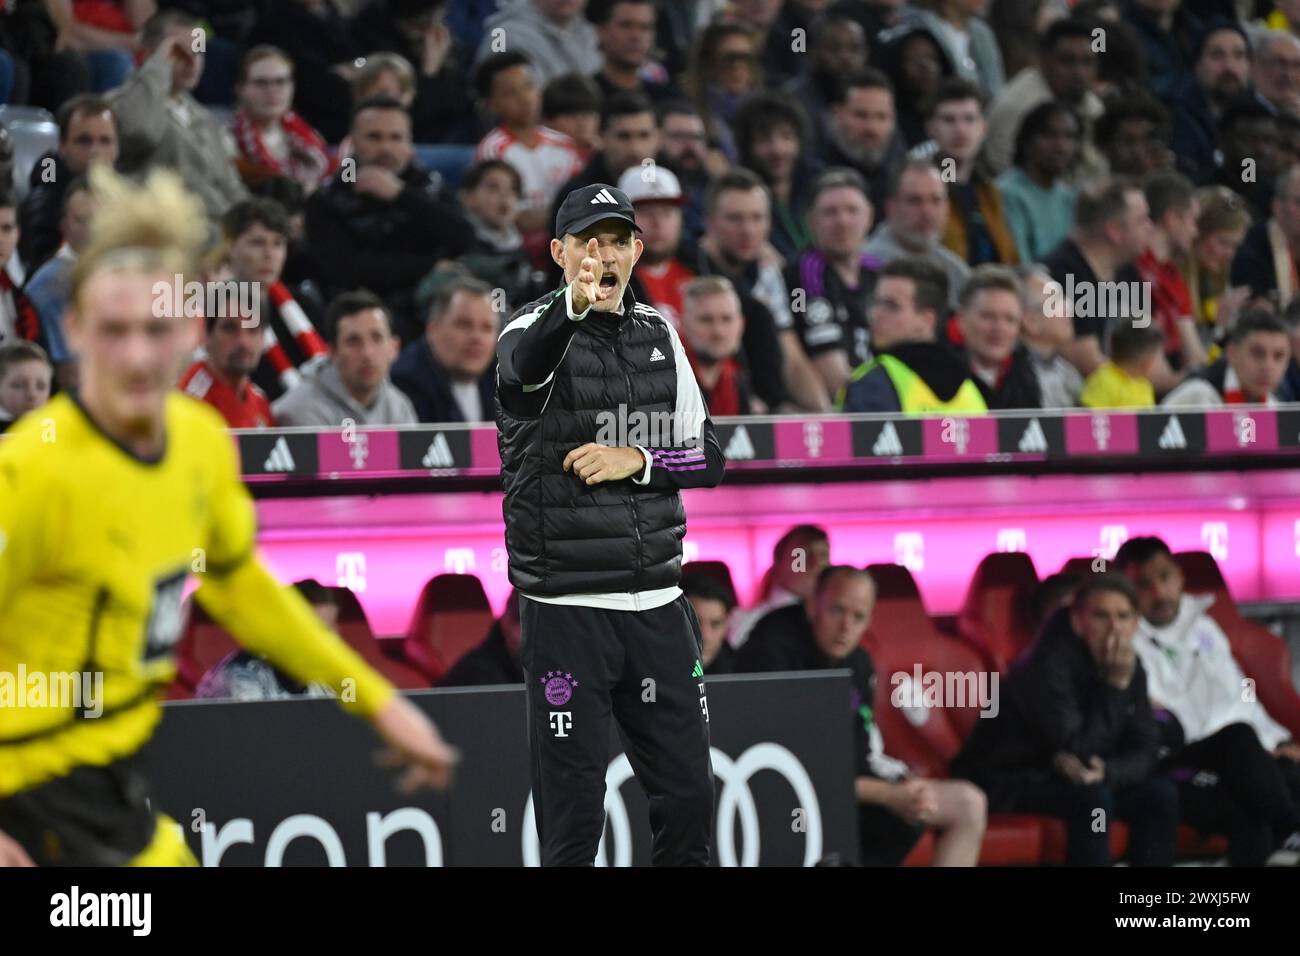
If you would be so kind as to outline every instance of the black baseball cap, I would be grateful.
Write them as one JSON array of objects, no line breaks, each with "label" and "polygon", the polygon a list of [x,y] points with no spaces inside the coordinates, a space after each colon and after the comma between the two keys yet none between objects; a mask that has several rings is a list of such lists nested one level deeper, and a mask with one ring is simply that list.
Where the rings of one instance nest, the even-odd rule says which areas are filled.
[{"label": "black baseball cap", "polygon": [[608,219],[617,219],[629,223],[636,232],[641,231],[635,220],[634,207],[626,193],[614,186],[602,183],[598,183],[574,189],[566,196],[557,213],[555,234],[559,239],[568,234],[576,234],[599,222]]}]

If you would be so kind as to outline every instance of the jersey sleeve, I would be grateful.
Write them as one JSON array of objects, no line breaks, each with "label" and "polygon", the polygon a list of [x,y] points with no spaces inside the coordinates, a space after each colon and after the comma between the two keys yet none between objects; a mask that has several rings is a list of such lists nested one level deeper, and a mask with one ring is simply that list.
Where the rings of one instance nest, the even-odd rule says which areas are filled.
[{"label": "jersey sleeve", "polygon": [[305,685],[314,682],[328,685],[337,693],[344,707],[367,717],[374,715],[395,693],[393,686],[370,666],[338,636],[328,630],[297,591],[279,584],[254,552],[256,522],[252,499],[240,479],[234,446],[227,434],[218,430],[215,444],[223,450],[212,457],[219,472],[212,503],[212,522],[209,537],[206,566],[195,596],[208,613],[244,646]]}]

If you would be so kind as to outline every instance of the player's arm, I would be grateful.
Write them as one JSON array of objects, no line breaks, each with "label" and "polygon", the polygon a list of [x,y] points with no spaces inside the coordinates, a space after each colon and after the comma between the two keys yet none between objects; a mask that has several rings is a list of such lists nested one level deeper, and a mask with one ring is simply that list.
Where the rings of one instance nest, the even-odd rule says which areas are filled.
[{"label": "player's arm", "polygon": [[337,636],[324,627],[300,593],[278,583],[254,553],[255,519],[251,498],[238,476],[233,443],[223,434],[221,458],[222,479],[212,501],[212,521],[205,573],[195,597],[210,615],[246,647],[302,683],[320,682],[336,689],[344,707],[368,719],[397,752],[392,762],[408,762],[415,765],[402,782],[403,788],[424,783],[445,787],[457,756],[418,709],[396,693],[395,688]]}]

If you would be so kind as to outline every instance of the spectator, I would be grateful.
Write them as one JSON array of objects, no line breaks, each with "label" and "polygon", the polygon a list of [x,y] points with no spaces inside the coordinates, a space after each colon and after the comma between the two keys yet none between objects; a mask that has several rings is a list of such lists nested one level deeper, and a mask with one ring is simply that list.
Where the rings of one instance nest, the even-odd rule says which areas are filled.
[{"label": "spectator", "polygon": [[924,122],[925,110],[937,92],[943,78],[954,75],[955,68],[945,54],[942,43],[932,30],[914,19],[907,19],[880,34],[879,39],[882,46],[880,65],[893,84],[898,126],[906,147],[910,148],[925,140]]},{"label": "spectator", "polygon": [[946,287],[954,297],[939,319],[944,320],[955,305],[955,296],[969,276],[969,265],[941,242],[950,207],[948,193],[939,171],[929,159],[907,159],[898,172],[886,204],[886,222],[872,234],[864,248],[866,254],[886,264],[901,257],[923,259],[939,267],[946,275]]},{"label": "spectator", "polygon": [[[1064,351],[1065,355],[1086,377],[1103,362],[1105,344],[1111,322],[1135,318],[1130,315],[1108,315],[1111,305],[1120,305],[1101,293],[1107,288],[1139,289],[1140,278],[1132,264],[1149,245],[1152,226],[1144,194],[1136,184],[1126,180],[1103,180],[1083,186],[1076,199],[1074,228],[1071,235],[1041,260],[1057,284],[1056,294],[1070,298],[1075,332],[1075,339]],[[1117,284],[1113,286],[1100,286],[1104,282]],[[1131,303],[1139,300],[1129,296]]]},{"label": "spectator", "polygon": [[[1067,831],[1066,865],[1110,865],[1113,820],[1124,820],[1129,826],[1128,860],[1135,866],[1167,866],[1173,864],[1179,808],[1177,787],[1156,771],[1158,731],[1148,700],[1146,676],[1133,647],[1139,613],[1137,597],[1130,582],[1116,574],[1097,574],[1083,580],[1071,606],[1050,617],[1027,659],[1002,682],[1000,712],[993,719],[981,720],[950,768],[953,776],[971,780],[985,791],[993,813],[1043,813],[1062,819]],[[1107,826],[1097,827],[1098,811],[1104,813]]]},{"label": "spectator", "polygon": [[1221,20],[1207,28],[1200,41],[1195,60],[1194,72],[1185,76],[1172,95],[1173,116],[1172,144],[1180,169],[1197,183],[1209,182],[1215,171],[1216,128],[1223,110],[1228,103],[1243,94],[1249,81],[1251,65],[1249,45],[1244,30],[1234,22]]},{"label": "spectator", "polygon": [[1253,216],[1262,221],[1271,203],[1272,193],[1279,174],[1278,153],[1279,136],[1277,120],[1270,108],[1251,93],[1230,102],[1223,110],[1218,123],[1218,156],[1220,160],[1209,181],[1214,184],[1227,186],[1244,199]]},{"label": "spectator", "polygon": [[1279,176],[1271,203],[1271,218],[1259,220],[1249,230],[1232,259],[1230,278],[1232,286],[1249,286],[1251,298],[1266,298],[1275,308],[1288,302],[1300,289],[1296,285],[1297,264],[1300,260],[1300,167],[1290,167]]},{"label": "spectator", "polygon": [[1294,34],[1269,30],[1258,33],[1254,46],[1254,57],[1252,80],[1256,93],[1278,114],[1300,115],[1300,38]]},{"label": "spectator", "polygon": [[406,345],[392,368],[392,381],[410,400],[420,421],[426,423],[493,421],[495,414],[495,343],[500,329],[497,314],[493,309],[493,288],[475,278],[459,277],[443,283],[433,301],[423,337]]},{"label": "spectator", "polygon": [[[783,90],[796,101],[803,104],[812,121],[817,153],[823,156],[832,135],[831,115],[834,104],[842,101],[842,88],[846,78],[854,76],[866,68],[868,57],[866,37],[860,23],[846,16],[827,13],[813,21],[808,36],[809,63],[807,70],[786,83]],[[891,129],[892,125],[892,94],[891,90]]]},{"label": "spectator", "polygon": [[1242,315],[1228,334],[1224,355],[1207,368],[1191,376],[1166,396],[1162,404],[1173,407],[1217,407],[1236,404],[1278,404],[1275,394],[1281,386],[1288,371],[1292,356],[1290,329],[1283,321],[1270,312],[1255,309]]},{"label": "spectator", "polygon": [[1076,112],[1083,124],[1081,158],[1075,174],[1082,181],[1105,173],[1105,159],[1093,144],[1092,129],[1106,108],[1092,89],[1097,80],[1098,56],[1093,47],[1093,24],[1068,17],[1052,23],[1043,36],[1037,66],[1026,69],[1011,79],[990,105],[987,112],[988,128],[984,156],[993,174],[1000,175],[1013,161],[1016,135],[1029,111],[1041,103],[1053,99],[1062,101]]},{"label": "spectator", "polygon": [[696,251],[696,260],[686,262],[699,274],[722,274],[731,280],[740,296],[746,322],[745,355],[754,391],[769,409],[777,409],[788,395],[794,404],[808,411],[826,411],[831,407],[815,368],[799,344],[779,257],[767,241],[771,224],[770,200],[766,187],[755,174],[741,167],[718,178],[711,184],[705,206],[706,230]]},{"label": "spectator", "polygon": [[952,413],[974,413],[988,410],[979,387],[970,377],[966,362],[948,345],[935,340],[940,318],[947,315],[949,298],[946,276],[941,268],[926,259],[903,257],[887,264],[879,274],[870,314],[873,360],[855,369],[840,404],[847,412],[900,412],[911,415],[937,412]]},{"label": "spectator", "polygon": [[294,64],[283,51],[267,45],[250,49],[241,60],[236,91],[240,103],[232,124],[241,176],[246,184],[254,186],[274,176],[285,176],[299,183],[306,194],[310,194],[332,170],[333,162],[324,139],[309,123],[291,109],[294,97]]},{"label": "spectator", "polygon": [[578,73],[568,73],[553,79],[543,90],[541,113],[543,125],[566,135],[574,142],[583,166],[600,146],[601,92],[590,79]]},{"label": "spectator", "polygon": [[[221,660],[201,678],[194,694],[196,699],[224,699],[246,701],[278,700],[299,697],[306,698],[333,697],[336,693],[325,684],[315,683],[304,685],[277,668],[266,659],[248,650],[237,649]],[[292,585],[311,606],[319,619],[331,632],[338,633],[339,609],[335,593],[314,579],[302,579]]]},{"label": "spectator", "polygon": [[745,21],[713,21],[698,34],[691,56],[691,63],[685,78],[687,93],[706,122],[710,141],[716,143],[729,160],[736,161],[737,155],[730,125],[741,102],[750,94],[763,88],[763,79],[758,60],[759,40],[754,28]]},{"label": "spectator", "polygon": [[1063,15],[1062,7],[1044,0],[993,0],[988,6],[986,21],[994,32],[1004,64],[1005,76],[1014,76],[1026,67],[1032,66],[1036,58],[1040,33],[1047,24]]},{"label": "spectator", "polygon": [[811,357],[829,395],[837,395],[848,381],[853,369],[870,359],[870,332],[867,311],[880,262],[861,252],[872,223],[872,211],[861,177],[851,169],[831,169],[819,175],[810,188],[809,222],[813,245],[785,268],[785,278],[788,289],[802,307],[791,309],[804,351]]},{"label": "spectator", "polygon": [[1017,266],[1017,274],[1021,281],[1024,293],[1022,330],[1021,336],[1037,378],[1043,409],[1073,408],[1078,405],[1084,380],[1078,371],[1060,352],[1073,340],[1073,327],[1069,310],[1061,303],[1052,300],[1049,290],[1052,279],[1046,268],[1036,262]]},{"label": "spectator", "polygon": [[438,682],[439,687],[490,686],[523,684],[525,679],[519,656],[521,633],[518,592],[512,589],[502,615],[495,620],[488,634],[481,643],[463,655]]},{"label": "spectator", "polygon": [[679,331],[683,305],[683,286],[697,275],[678,258],[683,238],[683,208],[685,200],[677,177],[667,167],[634,167],[624,171],[617,185],[627,195],[634,206],[643,244],[642,256],[638,261],[635,279],[648,302]]},{"label": "spectator", "polygon": [[624,171],[654,158],[658,152],[660,139],[656,116],[648,100],[639,94],[616,94],[605,100],[601,128],[601,148],[595,152],[585,166],[565,182],[556,192],[551,214],[545,222],[548,228],[555,222],[562,202],[572,190],[596,183],[617,183]]},{"label": "spectator", "polygon": [[666,101],[659,109],[658,120],[661,132],[660,141],[659,165],[667,167],[676,174],[686,201],[683,211],[683,230],[688,243],[697,241],[704,228],[704,205],[706,192],[712,178],[727,171],[731,165],[721,151],[710,145],[705,122],[692,104],[685,100]]},{"label": "spectator", "polygon": [[314,274],[328,296],[365,284],[383,298],[402,341],[416,337],[418,327],[413,293],[418,281],[442,259],[453,259],[471,248],[474,231],[452,202],[443,196],[437,181],[413,160],[410,117],[396,100],[377,97],[357,104],[351,134],[356,157],[350,175],[338,175],[314,194],[307,204],[306,228],[314,264]]},{"label": "spectator", "polygon": [[0,185],[0,347],[16,340],[44,342],[39,315],[25,293],[23,287],[26,274],[17,252],[21,232],[18,224],[17,205],[14,195],[6,185]]},{"label": "spectator", "polygon": [[831,106],[828,135],[820,153],[829,167],[847,167],[856,170],[868,184],[868,197],[874,210],[884,209],[890,183],[905,159],[907,152],[902,137],[897,128],[893,89],[888,78],[878,70],[868,68],[843,78],[838,84]]},{"label": "spectator", "polygon": [[927,109],[926,129],[933,145],[924,144],[913,151],[914,155],[930,155],[940,167],[949,192],[949,214],[942,239],[945,245],[971,266],[992,262],[1015,264],[1018,260],[1015,240],[1006,221],[1001,194],[995,183],[975,165],[984,141],[986,125],[978,89],[968,81],[949,78],[943,82]]},{"label": "spectator", "polygon": [[1023,290],[1015,273],[1006,267],[986,264],[975,268],[961,293],[957,323],[968,360],[972,379],[980,390],[989,409],[1036,409],[1044,406],[1033,360],[1020,338],[1024,306]]},{"label": "spectator", "polygon": [[[1098,39],[1104,37],[1104,54],[1098,57],[1098,78],[1094,90],[1103,100],[1133,92],[1146,93],[1148,86],[1146,57],[1137,29],[1124,18],[1123,0],[1081,0],[1068,9],[1071,16],[1091,22],[1104,32],[1097,34]],[[1067,10],[1063,4],[1059,9],[1063,15]]]},{"label": "spectator", "polygon": [[102,0],[92,3],[76,0],[44,0],[43,5],[56,32],[54,57],[46,63],[42,83],[50,92],[52,106],[56,106],[72,96],[87,93],[101,94],[121,85],[131,72],[134,54],[140,42],[140,35],[148,20],[157,14],[157,4],[152,0]]},{"label": "spectator", "polygon": [[260,362],[265,344],[264,327],[258,322],[250,322],[246,316],[235,314],[221,314],[223,310],[216,310],[205,315],[206,355],[190,366],[179,380],[178,387],[192,397],[213,406],[223,417],[229,427],[251,429],[272,427],[276,424],[266,394],[251,381],[251,375]]},{"label": "spectator", "polygon": [[56,251],[28,280],[23,291],[39,316],[44,338],[48,344],[50,360],[54,363],[57,384],[62,388],[73,388],[77,383],[76,357],[68,348],[64,325],[64,318],[72,270],[79,255],[89,241],[90,225],[96,202],[85,177],[76,177],[65,187],[63,215],[60,226],[63,242]]},{"label": "spectator", "polygon": [[1155,404],[1155,392],[1151,378],[1164,346],[1164,339],[1159,329],[1153,326],[1140,327],[1124,325],[1115,330],[1110,343],[1110,360],[1103,363],[1086,378],[1081,397],[1081,404],[1088,408],[1101,409],[1152,408]]},{"label": "spectator", "polygon": [[370,54],[360,60],[362,65],[352,74],[351,93],[351,102],[358,103],[371,97],[384,96],[397,99],[408,112],[414,104],[416,92],[416,72],[410,61],[400,54],[382,51]]},{"label": "spectator", "polygon": [[222,228],[231,278],[250,287],[259,300],[259,326],[265,343],[258,353],[262,358],[252,373],[253,382],[273,401],[298,381],[298,369],[327,350],[318,332],[323,305],[313,283],[303,283],[292,290],[283,280],[291,228],[285,209],[272,199],[252,199],[233,206],[222,219]]},{"label": "spectator", "polygon": [[352,101],[350,80],[357,58],[368,52],[358,47],[348,21],[339,5],[331,0],[288,0],[265,5],[246,41],[247,46],[272,45],[284,51],[294,64],[295,84],[294,109],[330,143],[338,143],[347,133]]},{"label": "spectator", "polygon": [[681,585],[682,590],[692,605],[699,627],[701,639],[701,662],[706,676],[733,673],[735,652],[727,640],[728,628],[735,606],[734,598],[720,582],[706,575],[698,574],[683,578]]},{"label": "spectator", "polygon": [[654,45],[658,0],[595,0],[588,8],[587,17],[595,26],[603,63],[593,78],[604,97],[620,92],[639,93],[655,104],[681,94],[673,88],[666,70],[650,58]]},{"label": "spectator", "polygon": [[43,155],[33,167],[28,192],[18,212],[22,231],[19,253],[27,267],[34,271],[59,248],[61,240],[59,228],[67,189],[73,180],[86,174],[92,164],[98,162],[111,166],[117,161],[119,146],[117,121],[107,99],[94,94],[83,94],[66,101],[58,111],[59,141],[57,149]]},{"label": "spectator", "polygon": [[1152,291],[1152,317],[1165,337],[1166,359],[1173,369],[1192,369],[1205,365],[1206,353],[1198,332],[1191,297],[1179,265],[1191,255],[1195,244],[1199,211],[1193,185],[1178,173],[1157,173],[1146,182],[1144,192],[1153,223],[1150,245],[1134,264],[1139,274]]},{"label": "spectator", "polygon": [[1069,183],[1070,174],[1080,155],[1081,123],[1070,107],[1053,99],[1039,105],[1027,113],[1017,135],[1013,166],[996,179],[1007,226],[1014,238],[1019,261],[1030,262],[1045,256],[1069,235],[1077,192]]},{"label": "spectator", "polygon": [[[458,191],[461,209],[474,230],[477,248],[461,256],[457,263],[471,274],[501,291],[507,304],[521,304],[534,298],[533,291],[543,273],[534,270],[521,233],[516,223],[523,190],[522,179],[517,169],[503,160],[488,159],[476,162],[464,172]],[[417,294],[417,299],[423,300],[424,287],[437,284],[427,279]],[[442,273],[435,273],[433,279],[439,279]]]},{"label": "spectator", "polygon": [[987,15],[989,0],[917,0],[912,13],[941,41],[946,58],[954,65],[956,77],[976,86],[981,99],[989,101],[999,93],[1005,82],[1002,56],[994,33],[982,18]]},{"label": "spectator", "polygon": [[1196,195],[1200,213],[1197,220],[1197,237],[1192,254],[1185,263],[1185,277],[1198,322],[1198,331],[1204,345],[1208,346],[1213,342],[1217,330],[1227,330],[1235,320],[1237,312],[1252,292],[1247,286],[1229,288],[1228,282],[1231,265],[1251,225],[1250,214],[1241,198],[1225,187],[1200,188]]},{"label": "spectator", "polygon": [[502,6],[498,12],[487,19],[484,25],[485,36],[474,61],[481,64],[489,55],[500,51],[495,46],[497,37],[504,37],[509,50],[524,54],[536,69],[538,82],[543,86],[557,76],[575,69],[586,75],[596,74],[603,64],[596,28],[583,16],[587,0],[520,0],[512,4]]},{"label": "spectator", "polygon": [[870,623],[875,603],[875,585],[868,573],[847,565],[831,566],[819,573],[811,606],[792,605],[768,614],[756,627],[735,661],[737,672],[777,672],[847,668],[851,672],[854,743],[856,770],[854,788],[857,796],[862,859],[865,865],[899,866],[928,827],[936,830],[934,866],[973,866],[977,863],[986,822],[985,794],[965,781],[933,780],[913,776],[905,764],[885,754],[885,744],[872,714],[877,695],[874,666],[861,641]]},{"label": "spectator", "polygon": [[807,34],[801,10],[796,9],[796,0],[732,0],[731,6],[735,17],[751,26],[757,32],[761,66],[766,82],[772,86],[778,86],[801,72],[803,65],[800,52],[793,49],[792,30],[801,25]]},{"label": "spectator", "polygon": [[[1135,650],[1145,672],[1152,706],[1171,712],[1184,744],[1163,762],[1186,771],[1177,773],[1184,821],[1202,830],[1229,834],[1229,859],[1233,865],[1263,866],[1273,850],[1289,839],[1291,848],[1300,850],[1300,747],[1285,728],[1272,719],[1253,694],[1242,693],[1247,680],[1233,654],[1229,638],[1207,610],[1215,601],[1214,595],[1187,595],[1182,571],[1166,543],[1158,537],[1129,538],[1115,555],[1116,570],[1126,575],[1136,589],[1140,615]],[[1217,776],[1217,784],[1207,787],[1201,782],[1205,770]]]},{"label": "spectator", "polygon": [[330,333],[328,358],[317,360],[304,369],[302,380],[271,406],[279,425],[339,428],[350,422],[357,426],[415,424],[418,420],[409,399],[389,381],[389,371],[397,355],[398,345],[384,302],[372,293],[362,290],[340,295],[331,302],[327,318]]},{"label": "spectator", "polygon": [[1300,115],[1280,111],[1275,117],[1275,122],[1278,138],[1275,164],[1277,169],[1283,170],[1300,163]]},{"label": "spectator", "polygon": [[51,393],[52,365],[44,349],[34,342],[14,340],[0,346],[0,433],[4,432],[21,416],[45,404]]},{"label": "spectator", "polygon": [[1174,155],[1167,145],[1170,137],[1170,114],[1161,103],[1148,95],[1127,92],[1106,102],[1104,115],[1097,120],[1094,131],[1095,144],[1104,157],[1109,173],[1115,176],[1124,176],[1140,180],[1157,171],[1173,167]]},{"label": "spectator", "polygon": [[118,168],[122,173],[137,174],[158,165],[176,170],[187,187],[201,199],[211,219],[219,219],[231,205],[248,197],[226,147],[226,133],[216,118],[191,95],[203,72],[206,54],[195,46],[193,32],[198,22],[189,14],[173,9],[156,13],[145,25],[140,39],[148,55],[139,68],[109,96],[113,113],[117,118],[121,144]]},{"label": "spectator", "polygon": [[801,524],[788,529],[774,544],[772,564],[763,579],[759,603],[749,610],[739,612],[733,617],[728,638],[729,644],[737,651],[744,645],[754,627],[770,612],[797,603],[810,607],[820,572],[830,564],[830,548],[828,534],[819,525]]},{"label": "spectator", "polygon": [[507,52],[490,56],[479,65],[475,80],[476,92],[485,109],[501,121],[479,143],[475,153],[475,160],[502,159],[518,169],[524,185],[524,201],[518,215],[518,227],[523,233],[532,235],[534,245],[540,245],[539,233],[549,239],[551,228],[550,210],[559,188],[582,169],[576,144],[565,134],[541,125],[541,95],[535,80],[533,68],[520,52]]},{"label": "spectator", "polygon": [[[442,0],[379,0],[362,9],[351,25],[355,43],[362,50],[389,51],[400,55],[413,67],[415,84],[414,101],[407,104],[411,115],[413,140],[418,143],[468,143],[474,141],[474,114],[467,81],[470,51],[461,50],[446,23],[446,6]],[[513,50],[516,38],[512,27],[510,38]]]},{"label": "spectator", "polygon": [[1193,71],[1197,42],[1206,27],[1188,8],[1188,4],[1180,0],[1127,0],[1123,5],[1123,17],[1135,30],[1143,50],[1148,83],[1152,92],[1163,99],[1171,98],[1184,78]]},{"label": "spectator", "polygon": [[681,337],[687,356],[711,416],[747,415],[765,410],[759,405],[755,407],[740,356],[744,327],[744,321],[739,299],[730,281],[720,276],[703,276],[691,280],[683,289],[683,308],[681,316]]},{"label": "spectator", "polygon": [[793,260],[811,241],[805,219],[810,197],[807,188],[818,169],[810,152],[807,116],[798,104],[781,94],[763,93],[749,98],[738,111],[732,125],[740,164],[758,174],[768,188],[772,201],[771,244],[786,261]]}]

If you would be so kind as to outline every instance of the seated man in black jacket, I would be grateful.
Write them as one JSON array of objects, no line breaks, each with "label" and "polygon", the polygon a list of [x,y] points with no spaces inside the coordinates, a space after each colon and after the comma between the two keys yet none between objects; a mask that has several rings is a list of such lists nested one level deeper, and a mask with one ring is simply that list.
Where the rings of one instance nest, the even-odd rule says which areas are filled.
[{"label": "seated man in black jacket", "polygon": [[440,181],[413,161],[410,116],[397,99],[378,95],[361,101],[354,111],[350,134],[354,155],[343,160],[338,175],[312,195],[306,210],[306,231],[313,258],[314,276],[328,298],[363,286],[381,296],[394,318],[394,330],[405,344],[417,336],[421,326],[414,309],[414,291],[419,282],[440,260],[457,258],[474,246],[474,230],[452,201],[443,195]]},{"label": "seated man in black jacket", "polygon": [[842,410],[852,412],[903,412],[911,415],[938,412],[984,413],[988,407],[961,354],[946,343],[936,341],[936,329],[948,310],[948,280],[943,268],[923,259],[901,258],[891,261],[880,271],[870,312],[871,340],[874,358],[856,368],[837,402]]},{"label": "seated man in black jacket", "polygon": [[994,264],[976,266],[961,292],[956,323],[969,365],[971,376],[990,409],[1042,408],[1041,392],[1033,361],[1020,337],[1024,308],[1023,290],[1015,273],[1007,267]]},{"label": "seated man in black jacket", "polygon": [[1030,656],[1002,683],[1003,695],[998,716],[980,722],[951,767],[953,775],[974,781],[987,791],[992,812],[1048,814],[1062,819],[1068,831],[1068,865],[1110,865],[1110,828],[1115,818],[1129,824],[1129,860],[1135,865],[1172,865],[1180,806],[1175,784],[1156,772],[1159,732],[1150,708],[1145,674],[1133,648],[1139,613],[1136,591],[1126,578],[1103,573],[1084,580],[1071,606],[1051,616]]},{"label": "seated man in black jacket", "polygon": [[512,589],[503,613],[493,624],[486,638],[477,646],[463,655],[438,683],[439,687],[485,686],[524,683],[524,674],[519,659],[521,632],[518,591]]},{"label": "seated man in black jacket", "polygon": [[392,382],[408,396],[421,423],[470,422],[492,421],[495,414],[495,347],[499,328],[498,316],[492,306],[492,289],[485,283],[470,276],[458,276],[441,283],[431,306],[424,335],[405,346],[391,369]]},{"label": "seated man in black jacket", "polygon": [[965,781],[932,780],[913,777],[905,764],[885,754],[883,740],[873,715],[876,679],[873,662],[860,643],[869,625],[875,602],[875,584],[867,572],[848,565],[831,565],[820,573],[810,610],[799,602],[766,614],[756,626],[736,657],[736,672],[770,672],[845,668],[851,672],[853,691],[850,707],[853,717],[856,763],[855,793],[858,801],[862,859],[865,865],[898,866],[929,826],[938,830],[933,860],[934,866],[973,866],[977,863],[986,823],[986,801],[983,792]]}]

